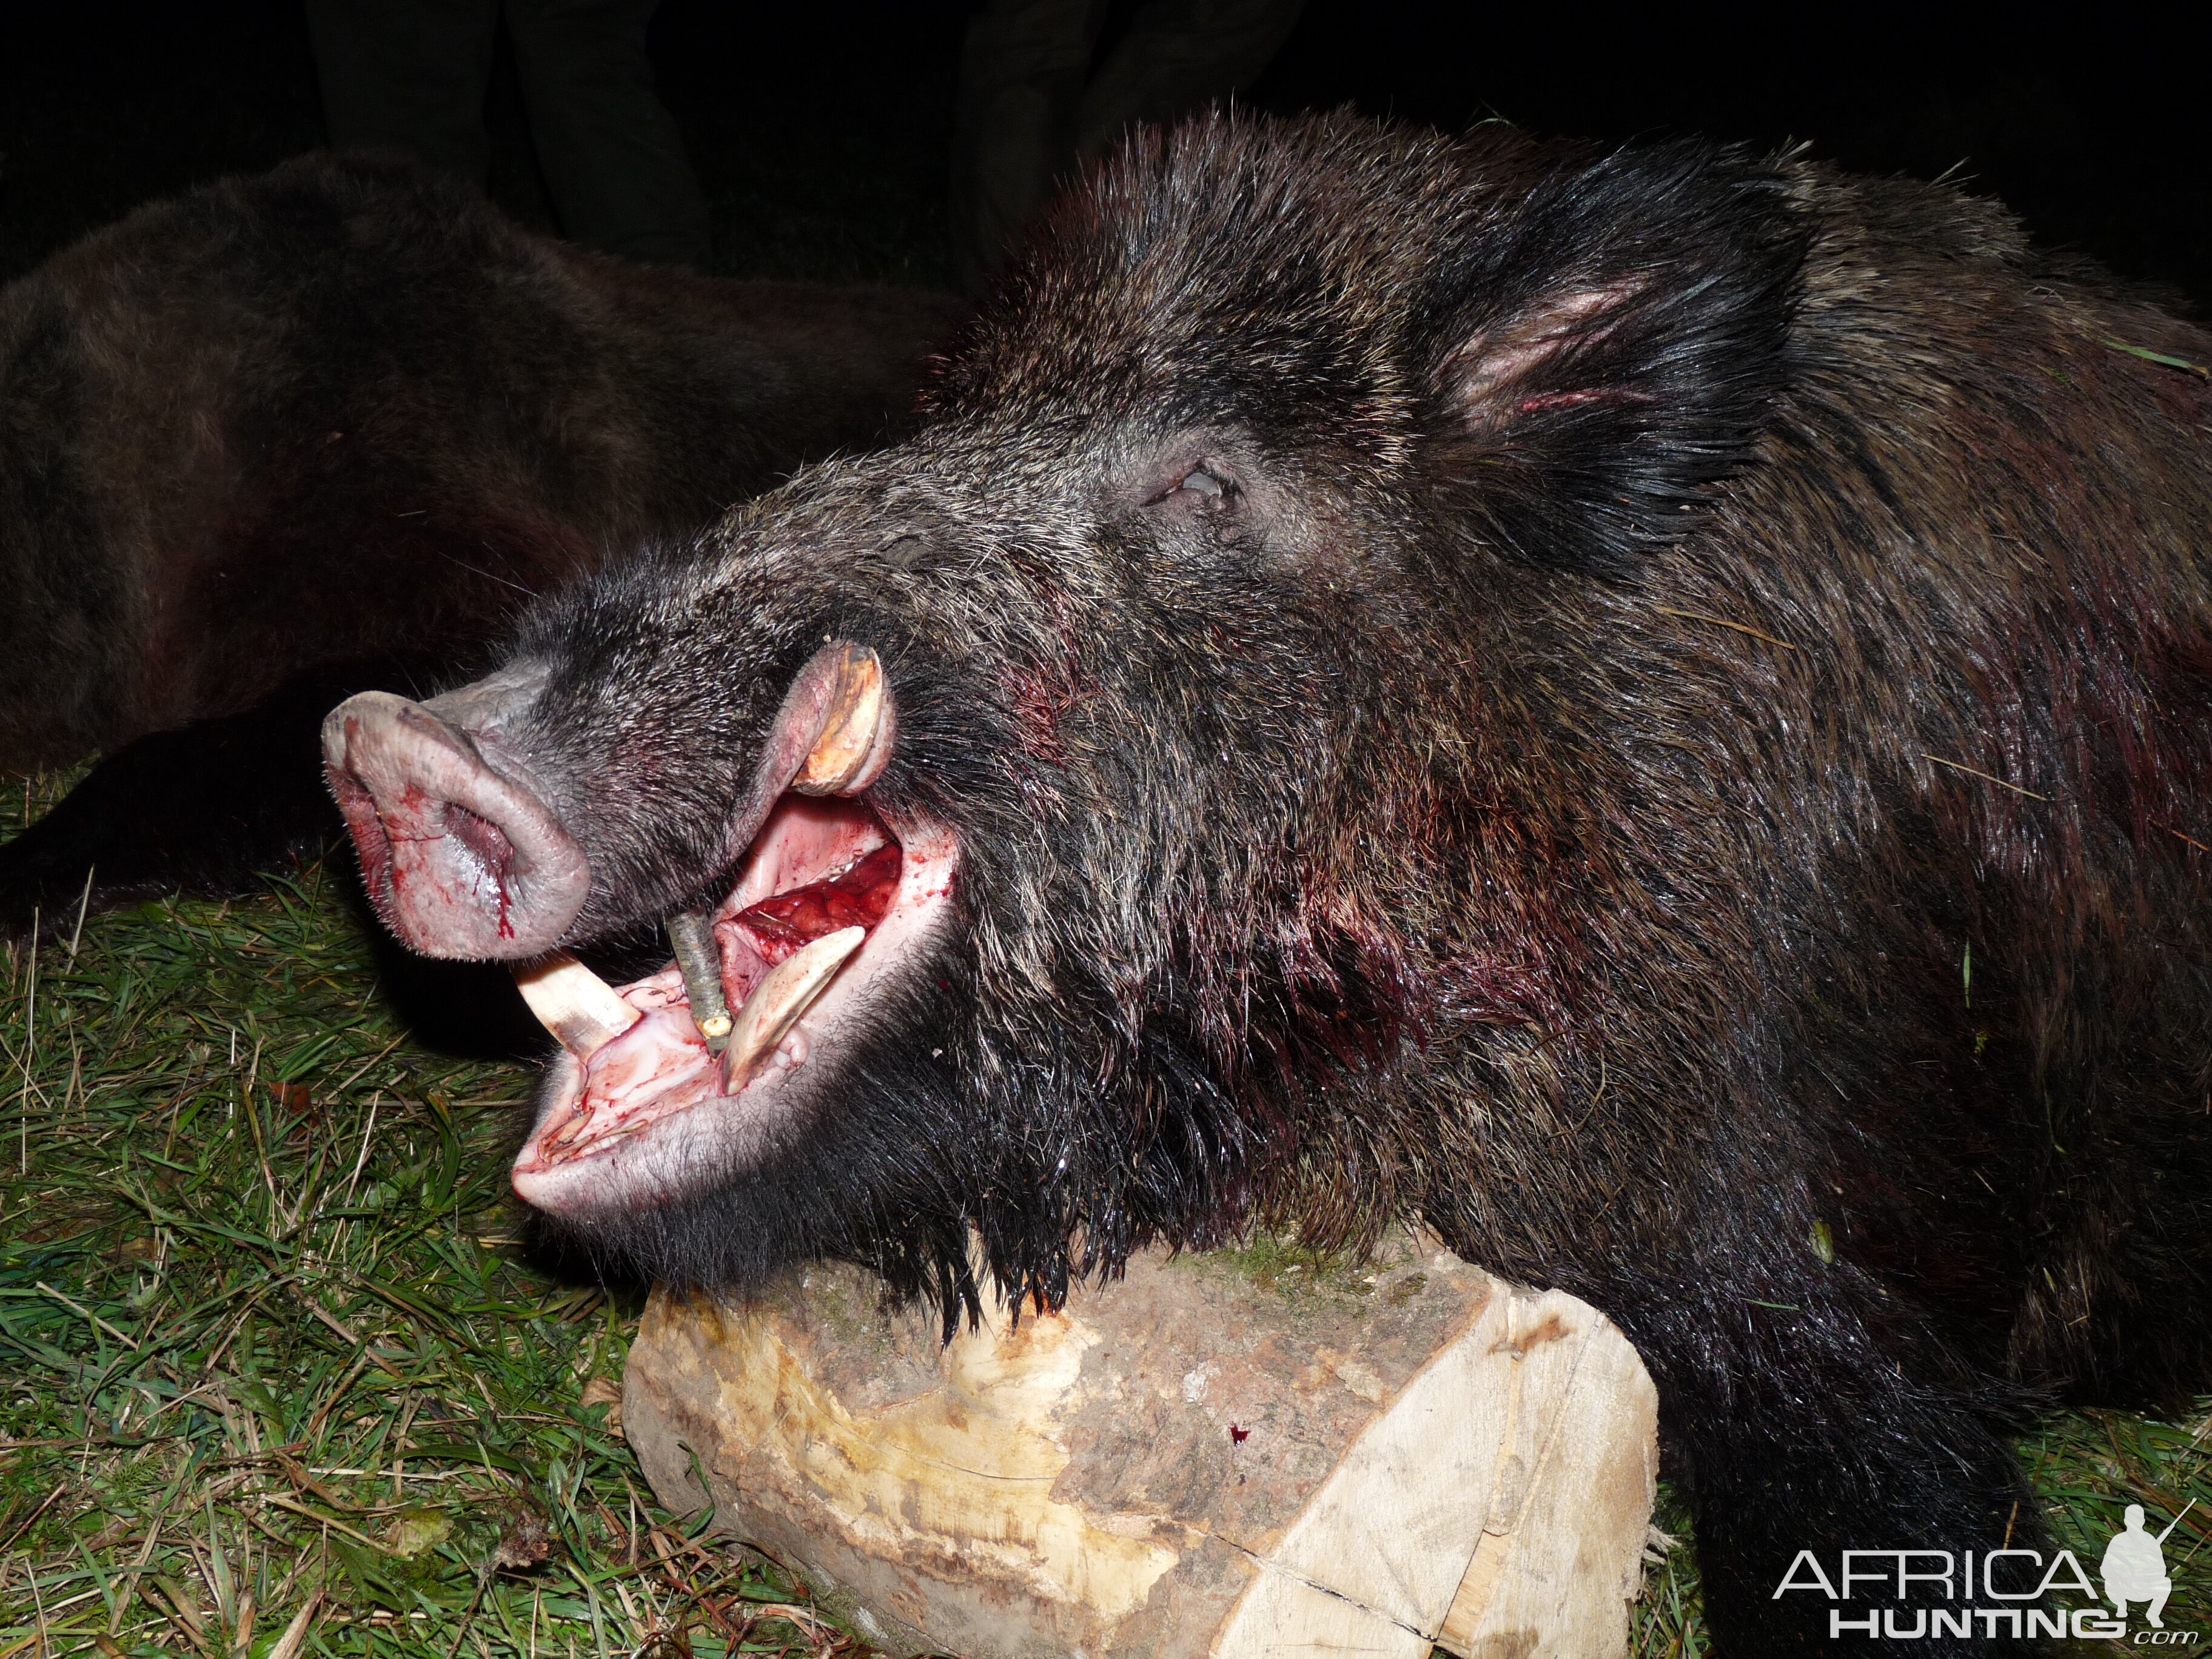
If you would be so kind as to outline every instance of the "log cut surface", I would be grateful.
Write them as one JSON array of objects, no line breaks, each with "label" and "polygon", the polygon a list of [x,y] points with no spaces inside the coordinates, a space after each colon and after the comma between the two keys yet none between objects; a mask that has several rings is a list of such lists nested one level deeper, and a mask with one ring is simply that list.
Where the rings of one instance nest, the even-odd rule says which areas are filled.
[{"label": "log cut surface", "polygon": [[823,1266],[744,1308],[656,1296],[630,1354],[623,1421],[656,1492],[679,1511],[714,1505],[716,1526],[835,1585],[884,1647],[1001,1659],[1112,1654],[1163,1659],[1280,1659],[1350,1651],[1421,1659],[1435,1644],[1469,1659],[1624,1654],[1656,1478],[1656,1398],[1626,1339],[1585,1304],[1512,1286],[1417,1240],[1399,1238],[1357,1272],[1243,1253],[1137,1257],[1121,1283],[1079,1293],[1063,1314],[993,1318],[943,1346],[933,1321],[884,1310],[877,1282],[854,1269]]}]

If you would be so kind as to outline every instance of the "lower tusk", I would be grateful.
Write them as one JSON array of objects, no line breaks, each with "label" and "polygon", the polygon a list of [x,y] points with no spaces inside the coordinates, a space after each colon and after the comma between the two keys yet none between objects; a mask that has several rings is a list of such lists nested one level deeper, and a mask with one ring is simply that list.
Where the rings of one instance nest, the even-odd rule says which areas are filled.
[{"label": "lower tusk", "polygon": [[881,662],[872,649],[848,646],[837,670],[837,681],[822,731],[789,787],[800,794],[817,796],[854,793],[869,786],[879,774],[890,752],[890,712]]},{"label": "lower tusk", "polygon": [[704,912],[677,913],[665,917],[665,925],[684,979],[692,1018],[711,1053],[720,1053],[733,1026],[721,982],[720,957],[710,917]]},{"label": "lower tusk", "polygon": [[516,985],[533,1014],[569,1052],[585,1060],[642,1017],[598,975],[572,957],[556,952],[516,971]]},{"label": "lower tusk", "polygon": [[759,983],[738,1014],[723,1057],[722,1091],[726,1095],[743,1087],[763,1060],[774,1051],[866,936],[866,928],[853,927],[818,938],[795,952]]}]

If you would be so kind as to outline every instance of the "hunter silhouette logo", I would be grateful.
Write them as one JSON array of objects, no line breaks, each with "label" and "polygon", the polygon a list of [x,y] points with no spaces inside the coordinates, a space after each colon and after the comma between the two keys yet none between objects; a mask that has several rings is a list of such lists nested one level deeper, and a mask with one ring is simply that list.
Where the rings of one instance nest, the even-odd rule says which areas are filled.
[{"label": "hunter silhouette logo", "polygon": [[[2118,1639],[2134,1646],[2195,1647],[2202,1632],[2166,1628],[2162,1616],[2174,1585],[2163,1553],[2163,1544],[2196,1504],[2193,1498],[2160,1533],[2149,1533],[2142,1505],[2126,1507],[2124,1527],[2110,1539],[2099,1565],[2106,1608],[2098,1603],[2097,1588],[2071,1550],[2008,1547],[1978,1553],[1926,1549],[1854,1549],[1839,1552],[1833,1573],[1812,1550],[1801,1550],[1773,1593],[1776,1599],[1808,1592],[1836,1604],[1828,1609],[1829,1638],[1869,1637],[1896,1641],[1978,1637],[1983,1640]],[[2129,1632],[2130,1607],[2139,1606],[2147,1627]],[[2085,1598],[2088,1606],[2053,1604],[2060,1595]]]},{"label": "hunter silhouette logo", "polygon": [[[2145,1531],[2143,1507],[2131,1504],[2124,1511],[2124,1529],[2112,1537],[2101,1559],[2100,1572],[2106,1596],[2121,1619],[2126,1619],[2130,1601],[2147,1601],[2144,1616],[2152,1627],[2163,1629],[2162,1613],[2172,1588],[2163,1559],[2162,1543],[2181,1520],[2179,1514],[2154,1538]],[[2181,1515],[2195,1504],[2192,1498]]]}]

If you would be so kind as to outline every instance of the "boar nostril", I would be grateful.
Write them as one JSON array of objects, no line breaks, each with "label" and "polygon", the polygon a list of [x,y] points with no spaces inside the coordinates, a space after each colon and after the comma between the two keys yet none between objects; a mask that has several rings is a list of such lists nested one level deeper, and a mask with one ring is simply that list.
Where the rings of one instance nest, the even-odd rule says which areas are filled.
[{"label": "boar nostril", "polygon": [[492,878],[504,884],[514,873],[517,854],[513,842],[497,824],[460,805],[447,802],[441,816],[446,833],[461,844]]}]

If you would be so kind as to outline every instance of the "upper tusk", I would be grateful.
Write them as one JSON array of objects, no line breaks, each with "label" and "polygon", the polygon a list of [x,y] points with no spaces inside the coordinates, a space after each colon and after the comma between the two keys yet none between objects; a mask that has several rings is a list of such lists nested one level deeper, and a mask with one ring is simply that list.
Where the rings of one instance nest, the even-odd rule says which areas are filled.
[{"label": "upper tusk", "polygon": [[574,957],[556,951],[515,971],[515,983],[536,1018],[578,1059],[586,1059],[643,1017],[599,975]]},{"label": "upper tusk", "polygon": [[855,793],[872,784],[889,758],[891,747],[890,715],[881,661],[871,648],[848,646],[838,666],[837,679],[821,732],[790,786],[799,793],[815,796]]},{"label": "upper tusk", "polygon": [[761,1061],[774,1050],[866,937],[866,929],[854,926],[813,939],[778,966],[757,986],[738,1014],[723,1056],[723,1092],[732,1093],[744,1085]]}]

